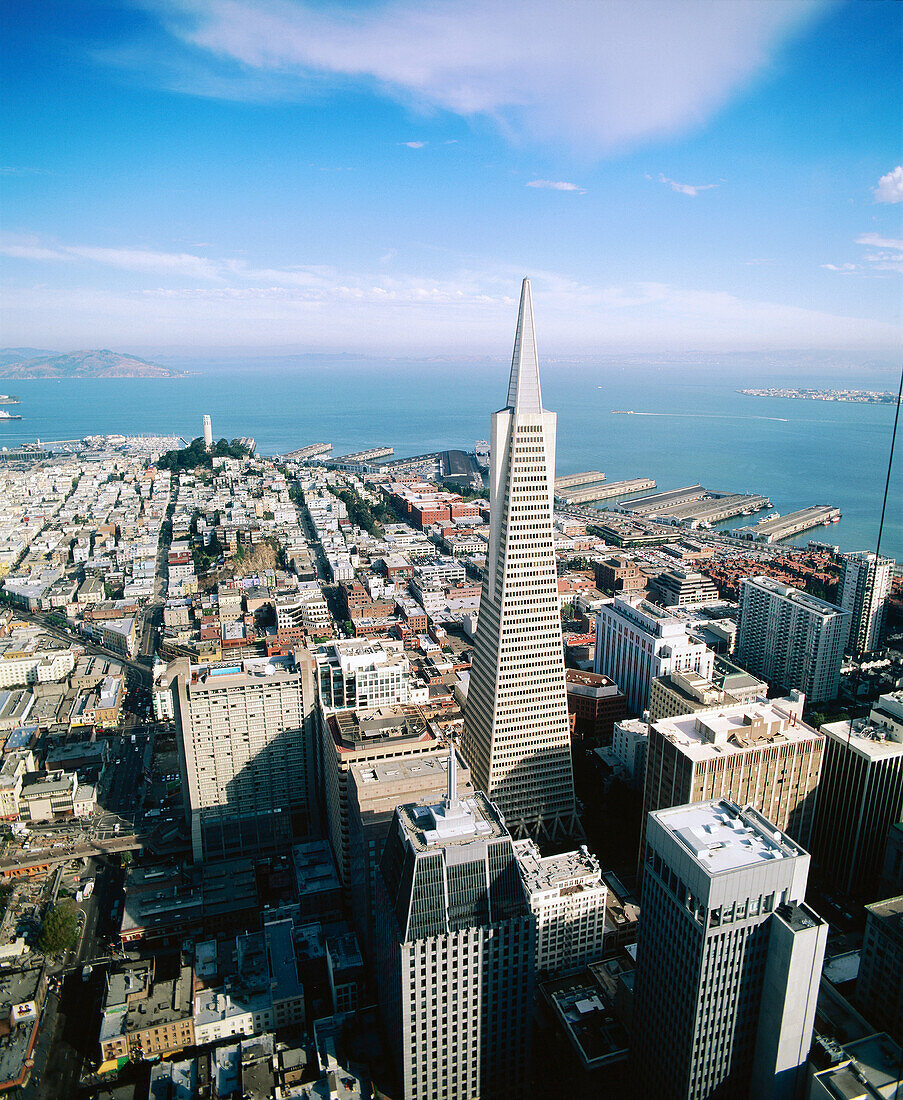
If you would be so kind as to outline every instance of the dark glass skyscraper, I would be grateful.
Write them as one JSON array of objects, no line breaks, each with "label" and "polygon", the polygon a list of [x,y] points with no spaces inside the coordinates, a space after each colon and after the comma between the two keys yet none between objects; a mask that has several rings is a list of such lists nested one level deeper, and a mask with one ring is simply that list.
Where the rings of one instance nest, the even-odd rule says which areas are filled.
[{"label": "dark glass skyscraper", "polygon": [[380,1001],[405,1100],[452,1100],[523,1095],[528,1054],[534,971],[535,927],[518,871],[511,837],[496,807],[481,792],[463,802],[455,796],[454,766],[450,767],[449,794],[440,806],[398,806],[383,855],[377,886],[377,959]]}]

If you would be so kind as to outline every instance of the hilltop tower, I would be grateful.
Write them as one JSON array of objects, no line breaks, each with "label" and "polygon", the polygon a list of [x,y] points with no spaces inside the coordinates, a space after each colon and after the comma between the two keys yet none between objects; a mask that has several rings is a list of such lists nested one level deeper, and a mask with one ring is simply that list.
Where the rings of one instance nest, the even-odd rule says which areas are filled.
[{"label": "hilltop tower", "polygon": [[556,414],[543,410],[529,278],[523,283],[506,407],[492,415],[490,470],[490,539],[464,721],[462,750],[472,770],[474,782],[499,807],[512,834],[569,834],[577,831],[553,527]]}]

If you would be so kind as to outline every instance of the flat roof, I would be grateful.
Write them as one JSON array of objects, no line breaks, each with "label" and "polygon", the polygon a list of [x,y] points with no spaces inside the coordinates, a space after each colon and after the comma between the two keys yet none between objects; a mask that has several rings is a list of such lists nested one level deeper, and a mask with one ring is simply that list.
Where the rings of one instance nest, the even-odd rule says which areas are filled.
[{"label": "flat roof", "polygon": [[748,752],[771,746],[821,740],[821,734],[780,706],[781,699],[767,702],[737,703],[719,707],[705,708],[694,713],[663,718],[651,724],[658,734],[666,738],[691,760],[699,762],[733,754]]},{"label": "flat roof", "polygon": [[770,861],[799,856],[801,852],[785,835],[751,807],[741,810],[725,798],[652,812],[651,816],[683,847],[708,874],[737,870]]}]

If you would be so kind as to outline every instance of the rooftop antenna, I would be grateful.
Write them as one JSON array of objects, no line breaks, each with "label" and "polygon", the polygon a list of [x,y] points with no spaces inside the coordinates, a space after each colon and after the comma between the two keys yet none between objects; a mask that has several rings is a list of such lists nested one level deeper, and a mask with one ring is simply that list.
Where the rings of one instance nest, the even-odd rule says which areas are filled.
[{"label": "rooftop antenna", "polygon": [[457,795],[457,776],[456,772],[457,764],[455,752],[454,742],[451,736],[449,738],[449,753],[447,773],[447,787],[446,802],[449,809],[457,809],[459,805],[459,801]]}]

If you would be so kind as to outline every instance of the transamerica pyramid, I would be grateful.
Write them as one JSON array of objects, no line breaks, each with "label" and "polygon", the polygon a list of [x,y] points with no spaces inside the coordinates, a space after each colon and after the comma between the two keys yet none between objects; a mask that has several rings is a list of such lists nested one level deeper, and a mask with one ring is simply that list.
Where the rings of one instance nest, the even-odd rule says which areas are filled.
[{"label": "transamerica pyramid", "polygon": [[492,415],[490,469],[490,536],[464,720],[462,750],[473,771],[475,782],[500,808],[510,831],[516,835],[573,833],[577,830],[553,527],[556,415],[543,409],[534,329],[530,281],[524,278],[522,289],[506,407]]}]

